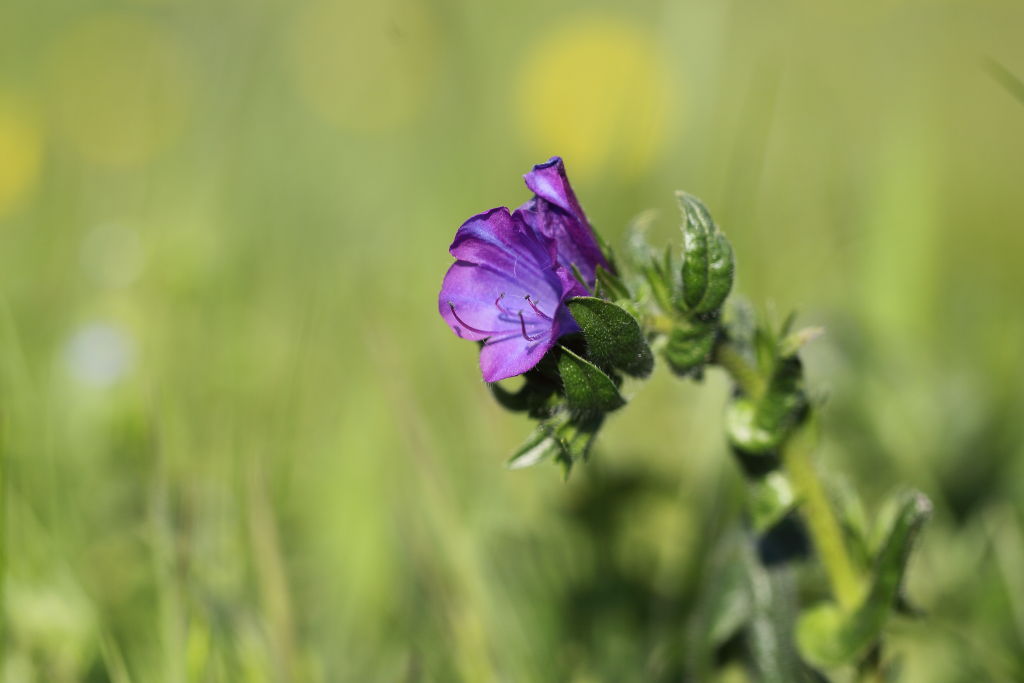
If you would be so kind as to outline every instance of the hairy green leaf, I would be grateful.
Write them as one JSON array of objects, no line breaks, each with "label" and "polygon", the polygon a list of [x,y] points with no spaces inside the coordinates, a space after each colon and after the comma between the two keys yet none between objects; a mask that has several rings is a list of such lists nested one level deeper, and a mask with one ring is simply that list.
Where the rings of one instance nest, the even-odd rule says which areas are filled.
[{"label": "hairy green leaf", "polygon": [[600,367],[618,370],[635,377],[647,377],[653,368],[653,357],[642,331],[635,318],[618,306],[605,300],[589,297],[580,297],[568,300],[567,304],[574,318],[581,328],[586,341],[588,358]]},{"label": "hairy green leaf", "polygon": [[559,373],[562,379],[565,394],[570,410],[579,415],[600,415],[617,409],[626,404],[612,379],[595,365],[563,346],[558,363]]}]

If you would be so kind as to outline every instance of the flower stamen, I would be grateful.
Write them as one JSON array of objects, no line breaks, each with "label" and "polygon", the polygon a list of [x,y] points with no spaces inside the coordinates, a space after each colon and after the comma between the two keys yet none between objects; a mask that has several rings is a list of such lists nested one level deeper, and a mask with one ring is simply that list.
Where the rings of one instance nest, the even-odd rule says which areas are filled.
[{"label": "flower stamen", "polygon": [[539,309],[538,305],[532,300],[530,295],[528,294],[523,297],[530,305],[536,313],[545,319],[551,320],[550,316],[549,316]]},{"label": "flower stamen", "polygon": [[525,321],[523,315],[521,311],[519,311],[518,314],[521,325],[521,330],[523,338],[528,341],[535,341],[539,338],[529,336],[526,331]]},{"label": "flower stamen", "polygon": [[501,334],[501,332],[495,331],[489,331],[476,328],[466,323],[458,314],[455,306],[453,302],[449,301],[448,304],[451,310],[452,314],[456,321],[470,331],[479,334],[490,335]]}]

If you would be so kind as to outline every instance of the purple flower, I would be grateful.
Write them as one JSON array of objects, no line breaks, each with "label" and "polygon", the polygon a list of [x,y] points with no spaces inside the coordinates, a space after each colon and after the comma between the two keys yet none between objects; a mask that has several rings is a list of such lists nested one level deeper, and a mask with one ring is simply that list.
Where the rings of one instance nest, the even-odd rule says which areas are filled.
[{"label": "purple flower", "polygon": [[531,226],[520,209],[511,214],[507,208],[501,207],[472,217],[458,229],[449,251],[457,260],[446,273],[439,296],[439,313],[455,333],[462,338],[485,342],[480,354],[480,365],[485,382],[493,382],[521,374],[533,368],[561,336],[579,329],[564,303],[568,297],[587,295],[586,291],[556,257],[556,241]]},{"label": "purple flower", "polygon": [[519,208],[527,224],[538,234],[553,240],[556,246],[558,263],[570,271],[574,264],[590,288],[594,287],[597,265],[609,271],[613,270],[605,258],[592,229],[568,181],[561,157],[552,157],[548,162],[534,166],[533,170],[523,176],[527,186],[536,196]]},{"label": "purple flower", "polygon": [[460,227],[449,250],[457,260],[446,273],[439,296],[439,310],[446,323],[462,338],[485,342],[479,358],[484,380],[493,382],[524,373],[534,367],[561,336],[580,330],[564,303],[567,298],[589,294],[572,273],[573,266],[592,290],[598,265],[612,271],[568,181],[561,158],[554,157],[523,176],[534,197],[514,212],[502,207],[472,217]]}]

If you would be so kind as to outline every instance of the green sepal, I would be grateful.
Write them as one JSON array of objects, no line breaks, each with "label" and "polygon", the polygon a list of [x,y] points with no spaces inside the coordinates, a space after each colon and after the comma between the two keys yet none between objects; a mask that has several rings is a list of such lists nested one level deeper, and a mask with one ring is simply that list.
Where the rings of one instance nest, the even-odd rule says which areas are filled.
[{"label": "green sepal", "polygon": [[571,415],[564,410],[551,418],[540,423],[527,439],[510,458],[506,465],[510,469],[520,469],[553,459],[562,465],[567,475],[575,461],[586,460],[603,420],[603,415],[594,417]]},{"label": "green sepal", "polygon": [[676,309],[673,300],[671,274],[665,273],[657,259],[653,259],[641,270],[650,288],[651,295],[661,310],[667,313],[672,313]]},{"label": "green sepal", "polygon": [[592,233],[596,240],[601,251],[609,265],[611,272],[618,272],[619,268],[617,257],[612,247],[596,230],[591,230]]},{"label": "green sepal", "polygon": [[604,300],[591,297],[580,297],[567,300],[568,308],[581,328],[586,341],[588,358],[599,367],[620,371],[635,377],[647,377],[653,368],[653,356],[639,325],[634,317],[617,305]]},{"label": "green sepal", "polygon": [[779,442],[788,434],[790,429],[798,423],[805,414],[808,403],[802,384],[803,375],[801,362],[796,356],[778,359],[764,396],[758,402],[756,425],[760,428],[775,434]]},{"label": "green sepal", "polygon": [[629,300],[631,297],[630,292],[619,276],[598,265],[595,270],[596,287],[595,288],[598,294],[603,294],[613,300]]},{"label": "green sepal", "polygon": [[698,372],[707,361],[713,349],[718,332],[718,326],[698,323],[693,325],[677,326],[672,329],[662,350],[662,354],[673,372],[682,376]]},{"label": "green sepal", "polygon": [[488,385],[496,401],[507,410],[514,412],[528,412],[531,417],[543,418],[548,416],[557,404],[557,385],[535,376],[527,375],[521,388],[514,392],[507,390],[498,383],[492,383]]},{"label": "green sepal", "polygon": [[506,465],[510,469],[519,469],[528,467],[553,458],[562,454],[562,447],[554,430],[550,425],[540,424],[528,438],[510,458]]},{"label": "green sepal", "polygon": [[854,663],[866,654],[877,640],[890,614],[899,603],[900,589],[908,560],[919,532],[931,513],[931,502],[920,492],[910,492],[902,496],[885,541],[874,563],[869,592],[860,606],[851,613],[846,613],[833,604],[819,605],[805,612],[798,623],[796,637],[802,656],[810,663],[825,668],[832,668]]},{"label": "green sepal", "polygon": [[563,383],[564,392],[570,410],[576,415],[589,416],[602,415],[622,407],[625,403],[614,381],[598,367],[562,345],[557,367]]},{"label": "green sepal", "polygon": [[589,294],[593,295],[595,292],[595,288],[592,288],[587,282],[576,264],[572,262],[571,267],[571,272],[574,278]]}]

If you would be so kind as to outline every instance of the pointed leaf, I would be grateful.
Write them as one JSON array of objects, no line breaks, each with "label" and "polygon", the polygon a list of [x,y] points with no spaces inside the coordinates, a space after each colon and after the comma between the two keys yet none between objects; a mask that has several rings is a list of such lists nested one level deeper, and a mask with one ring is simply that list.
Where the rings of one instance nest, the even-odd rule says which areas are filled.
[{"label": "pointed leaf", "polygon": [[626,403],[611,378],[596,366],[563,346],[558,365],[568,405],[573,412],[583,415],[598,415],[615,410]]},{"label": "pointed leaf", "polygon": [[567,302],[570,311],[582,330],[587,343],[587,355],[597,366],[619,370],[632,376],[645,377],[652,371],[653,357],[640,326],[630,314],[617,305],[593,297],[578,297]]},{"label": "pointed leaf", "polygon": [[903,495],[886,540],[876,560],[870,590],[861,606],[851,614],[845,614],[833,604],[821,605],[806,612],[798,624],[797,641],[803,655],[810,663],[825,667],[835,667],[852,663],[864,655],[878,638],[899,597],[899,592],[908,559],[918,533],[931,513],[931,503],[923,494],[913,492]]},{"label": "pointed leaf", "polygon": [[522,469],[542,462],[560,454],[562,448],[553,430],[545,425],[540,425],[510,458],[506,465],[510,469]]},{"label": "pointed leaf", "polygon": [[684,218],[683,231],[683,252],[682,275],[683,297],[685,306],[692,309],[700,303],[705,294],[708,284],[709,252],[709,242],[713,236],[714,226],[709,213],[699,199],[684,192],[676,192]]},{"label": "pointed leaf", "polygon": [[701,314],[708,313],[718,310],[724,303],[732,288],[735,268],[734,257],[731,246],[723,234],[719,233],[709,237],[707,276],[707,286],[701,299],[694,309],[695,313]]},{"label": "pointed leaf", "polygon": [[626,300],[630,299],[630,293],[621,279],[616,275],[598,265],[595,269],[597,285],[611,298],[615,300]]}]

